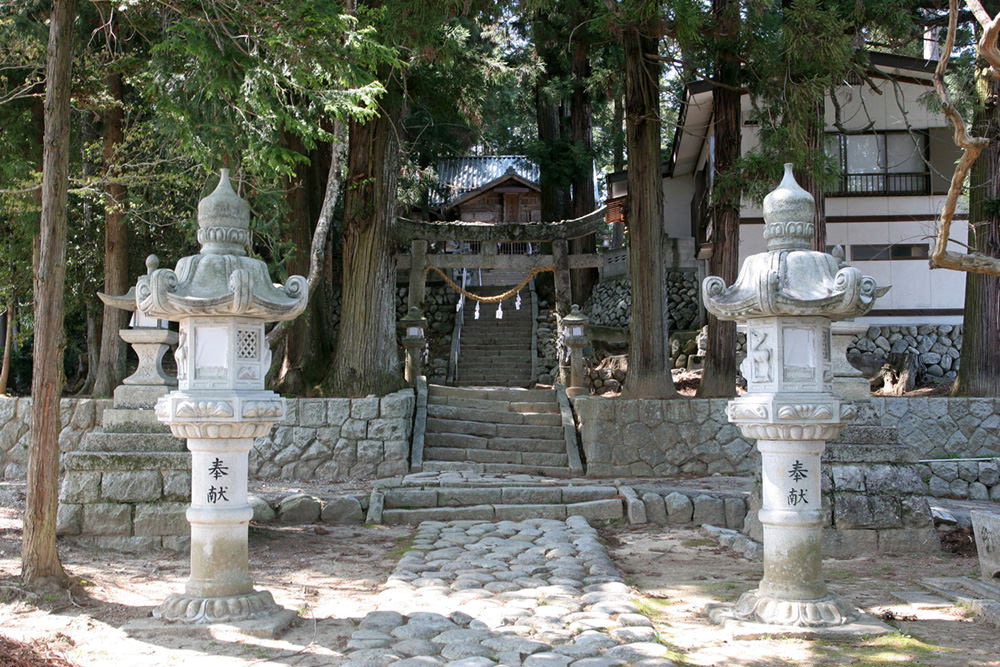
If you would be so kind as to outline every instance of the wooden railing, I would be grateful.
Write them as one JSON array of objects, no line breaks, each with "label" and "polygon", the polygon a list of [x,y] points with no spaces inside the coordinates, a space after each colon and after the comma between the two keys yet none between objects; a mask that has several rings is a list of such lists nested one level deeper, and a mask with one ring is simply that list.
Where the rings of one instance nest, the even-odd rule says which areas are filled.
[{"label": "wooden railing", "polygon": [[844,196],[903,195],[907,194],[916,195],[930,193],[930,174],[926,172],[910,172],[888,173],[846,173],[841,176],[837,191],[829,193],[833,196]]}]

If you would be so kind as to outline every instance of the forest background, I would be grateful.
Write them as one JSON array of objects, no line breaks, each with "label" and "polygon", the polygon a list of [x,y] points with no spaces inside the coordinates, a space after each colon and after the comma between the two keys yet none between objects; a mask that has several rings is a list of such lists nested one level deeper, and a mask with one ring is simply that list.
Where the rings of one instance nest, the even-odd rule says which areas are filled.
[{"label": "forest background", "polygon": [[[400,384],[393,301],[396,216],[425,210],[442,156],[524,154],[540,164],[544,220],[573,219],[594,209],[594,172],[629,170],[631,202],[627,223],[633,246],[657,230],[662,212],[659,164],[669,154],[684,85],[700,79],[715,83],[716,178],[711,200],[715,248],[709,271],[732,282],[737,272],[740,197],[758,198],[775,182],[781,163],[791,160],[820,204],[815,245],[824,248],[823,189],[835,181],[838,166],[823,153],[823,99],[846,79],[868,77],[867,54],[875,50],[920,57],[927,39],[944,42],[949,7],[915,0],[658,1],[642,0],[402,1],[130,0],[78,3],[72,10],[67,222],[62,363],[67,392],[107,397],[124,376],[127,350],[117,335],[128,314],[102,306],[95,293],[122,294],[144,270],[145,256],[157,252],[167,265],[197,250],[194,212],[220,167],[229,167],[252,210],[253,253],[267,262],[276,281],[296,273],[309,275],[313,295],[306,316],[268,336],[276,351],[272,384],[288,394],[380,394]],[[6,314],[0,392],[30,393],[34,326],[32,272],[38,253],[50,1],[12,0],[0,7],[0,218],[0,306]],[[994,275],[970,277],[965,348],[987,360],[962,364],[958,387],[973,395],[998,395],[999,347],[975,342],[997,340],[1000,295]],[[996,81],[977,75],[975,41],[982,31],[971,12],[963,10],[947,82],[960,111],[979,134],[996,135]],[[638,297],[633,312],[631,391],[638,395],[671,395],[670,378],[648,344],[664,334]],[[972,215],[971,247],[1000,257],[996,167],[973,170],[967,195]],[[735,326],[711,320],[703,395],[730,395],[735,375]],[[757,151],[740,156],[740,96],[751,94],[762,141]],[[340,323],[335,336],[330,313],[340,299]]]}]

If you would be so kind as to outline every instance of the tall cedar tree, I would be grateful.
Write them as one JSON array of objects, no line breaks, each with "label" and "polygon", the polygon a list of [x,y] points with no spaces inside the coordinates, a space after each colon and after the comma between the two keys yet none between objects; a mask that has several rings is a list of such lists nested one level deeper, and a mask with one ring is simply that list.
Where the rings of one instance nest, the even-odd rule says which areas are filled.
[{"label": "tall cedar tree", "polygon": [[56,519],[58,503],[60,396],[62,387],[63,309],[67,216],[72,46],[74,10],[74,0],[54,0],[51,13],[47,56],[41,221],[36,244],[34,282],[34,361],[32,385],[31,434],[27,475],[27,491],[22,548],[22,582],[28,589],[45,589],[62,584],[66,578],[56,547]]},{"label": "tall cedar tree", "polygon": [[[965,300],[962,345],[959,370],[953,390],[953,395],[991,397],[1000,396],[1000,308],[1000,275],[969,272],[966,276]],[[980,155],[970,175],[969,218],[969,246],[978,252],[991,257],[1000,257],[1000,133],[1000,82],[980,73],[976,80],[977,98],[973,114],[973,130],[976,135],[988,138],[990,142]],[[993,2],[987,5],[992,16],[1000,3]]]},{"label": "tall cedar tree", "polygon": [[[713,251],[709,267],[710,274],[723,277],[727,285],[735,282],[739,267],[739,224],[742,189],[740,185],[739,165],[741,141],[741,60],[739,52],[740,24],[740,0],[714,0],[712,10],[714,26],[712,47],[715,55],[714,75],[718,83],[713,92],[713,115],[716,177],[711,206]],[[707,323],[708,348],[701,382],[697,392],[699,397],[727,397],[735,394],[736,364],[736,322],[722,321],[710,314]]]},{"label": "tall cedar tree", "polygon": [[625,96],[628,160],[627,183],[629,198],[625,219],[629,231],[630,273],[632,289],[632,311],[629,342],[629,366],[623,395],[632,398],[671,398],[677,395],[669,370],[668,334],[665,307],[666,296],[663,277],[662,227],[663,201],[661,169],[659,101],[660,63],[658,56],[659,28],[659,4],[638,1],[622,3],[629,17],[623,27],[623,46],[625,58],[626,89]]},{"label": "tall cedar tree", "polygon": [[372,394],[382,395],[400,388],[403,384],[396,341],[395,322],[395,285],[396,273],[395,246],[390,232],[396,215],[399,153],[399,120],[402,107],[402,88],[398,72],[384,72],[380,78],[387,89],[380,102],[378,116],[365,122],[352,120],[349,129],[348,164],[345,194],[342,239],[343,264],[342,268],[341,315],[337,343],[327,387],[333,395],[352,396]]},{"label": "tall cedar tree", "polygon": [[[127,189],[118,176],[116,166],[121,158],[119,152],[124,139],[123,124],[124,107],[123,78],[120,72],[110,69],[104,77],[111,102],[104,116],[103,152],[106,183],[104,246],[104,292],[113,295],[123,294],[129,289],[128,260],[128,230],[125,213]],[[99,357],[93,391],[94,396],[109,396],[125,376],[126,348],[118,333],[128,322],[128,312],[105,305],[103,314]],[[104,26],[109,47],[113,49],[118,41],[113,35],[116,20],[110,16]]]}]

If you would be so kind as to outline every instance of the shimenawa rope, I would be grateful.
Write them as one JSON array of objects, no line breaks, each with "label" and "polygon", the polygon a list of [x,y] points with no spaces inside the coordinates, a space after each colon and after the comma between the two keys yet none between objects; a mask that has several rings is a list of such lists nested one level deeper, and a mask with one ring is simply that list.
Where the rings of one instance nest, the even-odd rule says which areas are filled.
[{"label": "shimenawa rope", "polygon": [[437,267],[433,266],[428,266],[425,270],[425,279],[428,272],[433,270],[440,274],[446,283],[459,293],[478,302],[487,303],[497,303],[516,295],[521,289],[525,287],[534,276],[547,271],[554,271],[556,266],[550,266],[538,267],[530,271],[528,275],[520,284],[501,294],[489,296],[483,296],[475,294],[466,290],[454,282],[444,271]]}]

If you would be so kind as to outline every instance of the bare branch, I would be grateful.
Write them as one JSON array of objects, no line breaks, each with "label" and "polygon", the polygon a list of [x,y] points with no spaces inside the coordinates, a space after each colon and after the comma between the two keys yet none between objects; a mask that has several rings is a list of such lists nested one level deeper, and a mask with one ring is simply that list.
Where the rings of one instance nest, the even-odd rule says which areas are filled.
[{"label": "bare branch", "polygon": [[[983,149],[988,145],[988,139],[969,135],[963,119],[953,104],[945,86],[944,77],[954,44],[957,24],[957,0],[950,0],[949,5],[950,16],[946,40],[934,76],[934,88],[942,103],[942,111],[954,125],[954,143],[964,151],[954,172],[942,210],[935,243],[930,259],[930,266],[970,272],[1000,275],[1000,259],[972,253],[965,254],[947,251],[950,229],[959,197],[967,174]],[[990,63],[992,71],[1000,64],[1000,52],[996,50],[997,34],[997,21],[990,19],[977,0],[965,0],[985,29],[980,45],[980,52]],[[989,34],[992,45],[991,55],[987,56],[983,48]]]}]

